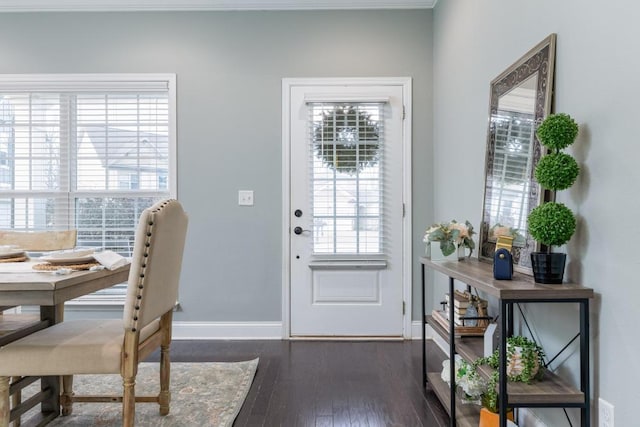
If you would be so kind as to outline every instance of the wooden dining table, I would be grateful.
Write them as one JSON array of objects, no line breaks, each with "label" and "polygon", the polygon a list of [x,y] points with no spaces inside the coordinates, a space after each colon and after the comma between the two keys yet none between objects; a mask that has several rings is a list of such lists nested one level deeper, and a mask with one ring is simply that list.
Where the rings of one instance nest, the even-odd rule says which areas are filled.
[{"label": "wooden dining table", "polygon": [[[114,270],[105,269],[96,271],[76,271],[63,275],[48,271],[37,271],[32,268],[38,261],[0,263],[0,307],[23,306],[39,306],[39,315],[9,314],[0,314],[0,346],[4,345],[39,330],[63,321],[64,315],[64,302],[127,281],[130,265],[128,264]],[[33,398],[41,402],[41,412],[34,417],[35,425],[41,425],[51,420],[59,415],[60,377],[41,377],[41,395]],[[13,408],[12,412],[16,417],[28,410],[28,401]],[[37,378],[28,377],[21,380],[24,385],[36,381]],[[12,384],[12,388],[21,389],[19,384]]]}]

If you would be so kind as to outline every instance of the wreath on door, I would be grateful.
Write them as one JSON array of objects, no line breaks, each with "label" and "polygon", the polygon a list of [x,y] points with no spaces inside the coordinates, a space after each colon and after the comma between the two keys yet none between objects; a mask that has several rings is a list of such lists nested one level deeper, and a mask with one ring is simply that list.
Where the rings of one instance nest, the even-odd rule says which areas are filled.
[{"label": "wreath on door", "polygon": [[313,130],[314,145],[316,155],[328,167],[334,171],[354,175],[367,167],[375,166],[379,160],[379,148],[380,127],[379,122],[371,119],[371,114],[365,110],[351,105],[337,105],[332,109],[323,111],[321,120],[316,123]]}]

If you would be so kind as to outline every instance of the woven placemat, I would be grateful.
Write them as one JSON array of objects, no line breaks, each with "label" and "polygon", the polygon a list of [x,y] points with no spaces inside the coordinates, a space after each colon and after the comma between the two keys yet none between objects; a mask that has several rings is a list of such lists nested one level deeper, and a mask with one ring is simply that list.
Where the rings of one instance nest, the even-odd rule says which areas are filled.
[{"label": "woven placemat", "polygon": [[11,258],[4,258],[0,259],[0,263],[19,262],[23,262],[29,259],[26,255],[24,255],[20,256]]},{"label": "woven placemat", "polygon": [[33,269],[40,271],[54,271],[65,268],[78,271],[83,270],[88,270],[92,267],[100,265],[100,263],[96,262],[89,262],[91,263],[78,264],[60,265],[56,265],[48,263],[41,263],[33,265]]}]

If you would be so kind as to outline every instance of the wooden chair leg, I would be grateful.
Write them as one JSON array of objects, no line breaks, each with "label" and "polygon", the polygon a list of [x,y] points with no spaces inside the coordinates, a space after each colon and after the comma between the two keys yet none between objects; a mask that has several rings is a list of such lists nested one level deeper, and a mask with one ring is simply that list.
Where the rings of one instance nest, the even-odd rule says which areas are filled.
[{"label": "wooden chair leg", "polygon": [[62,377],[62,386],[63,388],[60,400],[60,403],[62,407],[62,416],[67,416],[72,414],[73,408],[73,375],[66,375]]},{"label": "wooden chair leg", "polygon": [[2,376],[0,379],[0,427],[8,427],[10,418],[10,399],[9,394],[10,378]]},{"label": "wooden chair leg", "polygon": [[[21,390],[17,390],[14,394],[10,396],[11,400],[11,408],[15,408],[20,405],[21,401],[21,397],[22,395]],[[20,427],[21,423],[21,421],[19,417],[13,421],[13,427]],[[18,381],[23,377],[12,377],[10,383],[14,383]]]},{"label": "wooden chair leg", "polygon": [[169,345],[161,345],[160,375],[160,381],[159,406],[160,404],[159,412],[161,416],[168,415],[170,410],[170,402],[171,398],[170,391],[170,358]]},{"label": "wooden chair leg", "polygon": [[160,327],[162,331],[160,367],[160,392],[158,398],[158,402],[160,406],[159,411],[160,415],[163,416],[168,415],[170,408],[170,402],[171,398],[170,391],[170,348],[172,332],[172,310],[162,316],[160,322]]},{"label": "wooden chair leg", "polygon": [[122,415],[123,427],[134,427],[135,411],[135,375],[133,376],[128,376],[123,378],[123,402]]}]

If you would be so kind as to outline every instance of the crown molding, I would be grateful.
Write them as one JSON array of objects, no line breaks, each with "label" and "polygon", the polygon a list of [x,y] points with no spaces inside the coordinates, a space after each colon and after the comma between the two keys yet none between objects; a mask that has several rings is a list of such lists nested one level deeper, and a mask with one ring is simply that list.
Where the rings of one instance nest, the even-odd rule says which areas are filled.
[{"label": "crown molding", "polygon": [[352,10],[375,9],[429,9],[435,6],[438,0],[0,0],[0,13],[7,12],[100,12],[123,11],[249,11],[272,10]]}]

